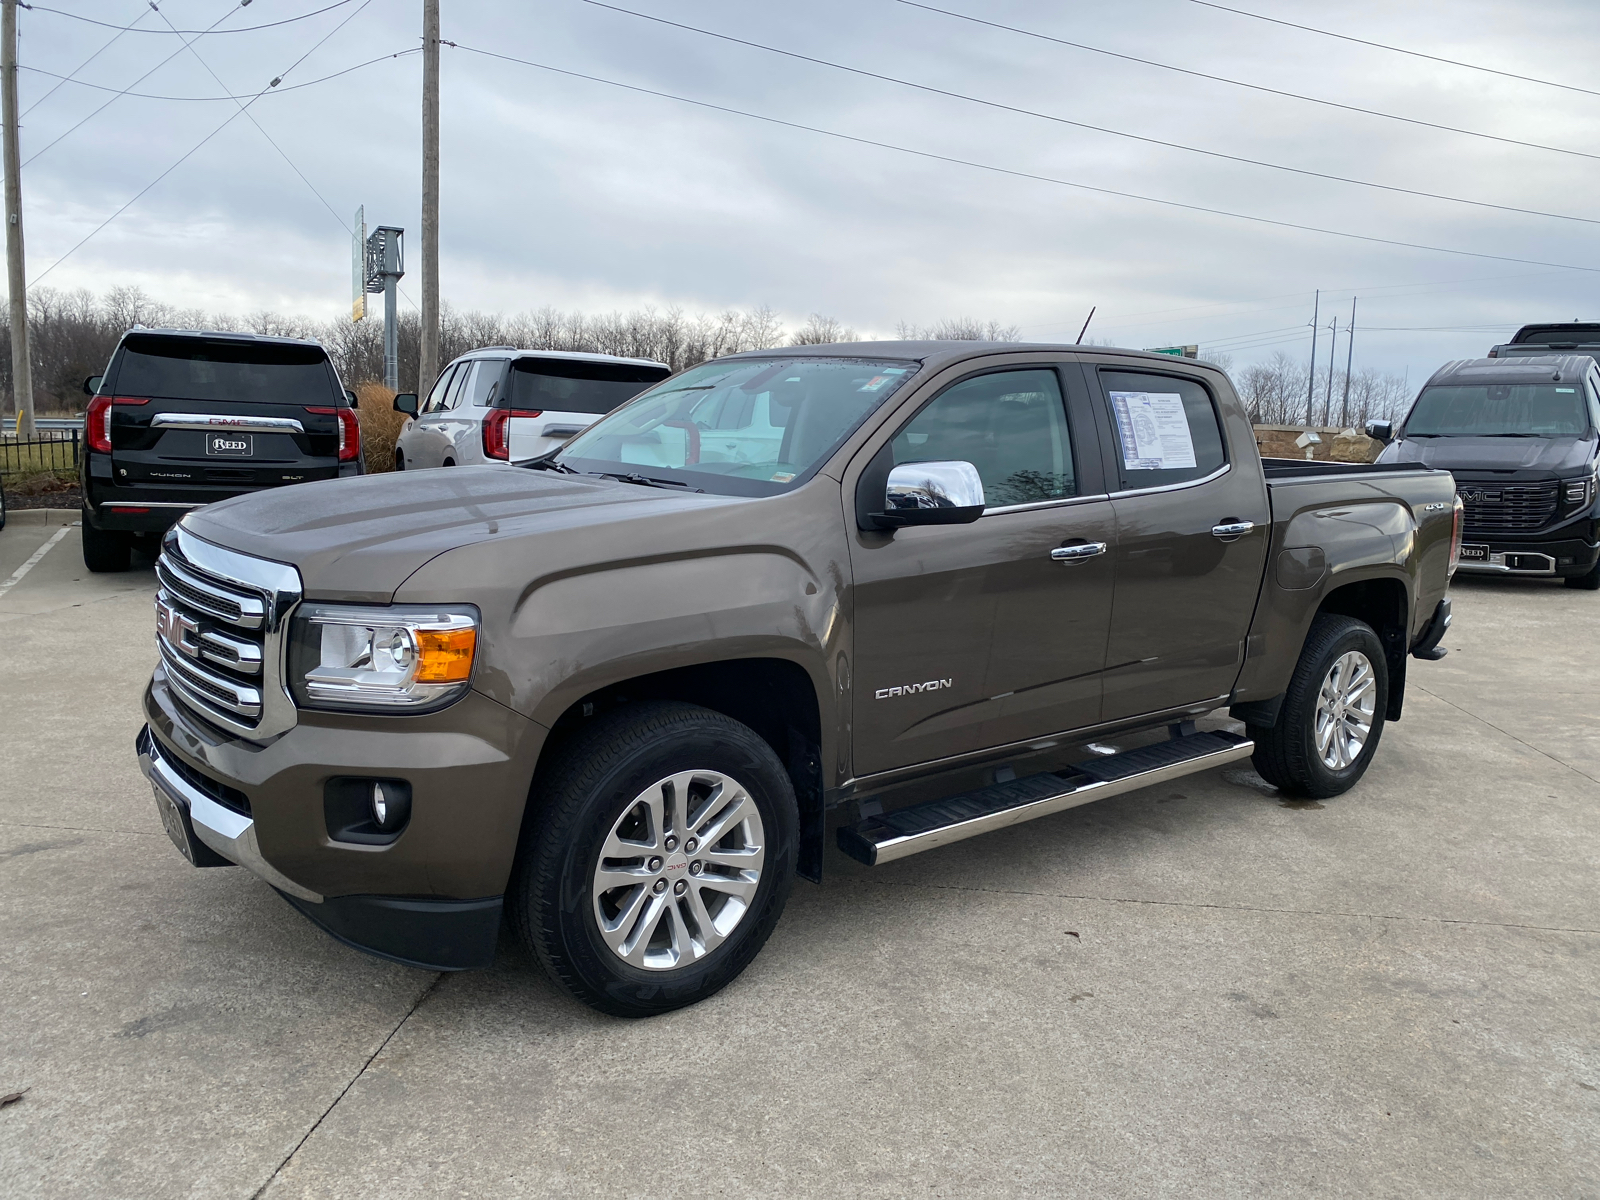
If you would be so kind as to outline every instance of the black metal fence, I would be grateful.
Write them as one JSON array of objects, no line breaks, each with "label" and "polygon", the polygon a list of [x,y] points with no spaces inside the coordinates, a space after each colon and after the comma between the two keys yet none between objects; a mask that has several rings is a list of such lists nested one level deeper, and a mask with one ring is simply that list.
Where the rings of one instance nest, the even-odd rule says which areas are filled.
[{"label": "black metal fence", "polygon": [[66,429],[40,430],[34,439],[24,441],[8,437],[0,437],[0,476],[13,477],[50,471],[59,472],[74,472],[79,467],[82,433],[81,428]]}]

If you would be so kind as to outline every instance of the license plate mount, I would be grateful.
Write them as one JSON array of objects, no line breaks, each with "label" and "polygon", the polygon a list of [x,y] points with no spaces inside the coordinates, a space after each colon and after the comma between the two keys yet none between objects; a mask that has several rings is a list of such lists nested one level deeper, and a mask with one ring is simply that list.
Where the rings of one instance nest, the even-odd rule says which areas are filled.
[{"label": "license plate mount", "polygon": [[239,458],[253,456],[253,434],[227,431],[225,432],[205,432],[206,441],[205,446],[207,456]]}]

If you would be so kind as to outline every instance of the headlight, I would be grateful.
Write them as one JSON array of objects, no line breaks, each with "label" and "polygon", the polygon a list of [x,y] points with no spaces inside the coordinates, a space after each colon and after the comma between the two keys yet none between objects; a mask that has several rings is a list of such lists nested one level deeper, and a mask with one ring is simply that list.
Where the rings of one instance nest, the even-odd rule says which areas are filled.
[{"label": "headlight", "polygon": [[309,603],[301,605],[295,616],[291,638],[289,678],[295,701],[303,707],[387,711],[416,711],[441,707],[460,697],[470,686],[479,624],[477,609],[466,606],[420,606],[366,607]]}]

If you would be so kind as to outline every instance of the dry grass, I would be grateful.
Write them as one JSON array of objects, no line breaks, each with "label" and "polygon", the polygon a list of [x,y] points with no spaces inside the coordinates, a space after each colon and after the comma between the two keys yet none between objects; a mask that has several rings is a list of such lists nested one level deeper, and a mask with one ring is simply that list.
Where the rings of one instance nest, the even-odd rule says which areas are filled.
[{"label": "dry grass", "polygon": [[394,411],[392,405],[395,393],[378,383],[362,383],[355,388],[358,399],[358,418],[362,433],[365,466],[368,473],[388,472],[394,470],[394,451],[395,443],[407,420],[405,414]]}]

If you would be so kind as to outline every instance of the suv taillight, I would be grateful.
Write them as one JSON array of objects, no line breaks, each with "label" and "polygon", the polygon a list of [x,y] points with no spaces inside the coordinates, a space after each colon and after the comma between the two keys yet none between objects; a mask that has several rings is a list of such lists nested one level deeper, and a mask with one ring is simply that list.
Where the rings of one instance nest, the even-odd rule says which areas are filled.
[{"label": "suv taillight", "polygon": [[542,410],[532,410],[505,408],[493,409],[482,424],[482,437],[485,456],[494,459],[509,460],[509,438],[508,423],[511,418],[536,418],[542,415]]},{"label": "suv taillight", "polygon": [[356,412],[348,408],[316,407],[306,406],[306,412],[323,415],[337,415],[339,428],[338,461],[343,462],[357,460],[361,452],[361,432]]},{"label": "suv taillight", "polygon": [[113,405],[140,406],[150,403],[148,398],[115,397],[107,395],[96,395],[89,404],[85,417],[86,439],[91,450],[109,454],[112,450],[110,431],[111,409]]},{"label": "suv taillight", "polygon": [[1452,577],[1456,571],[1460,558],[1464,524],[1464,505],[1459,495],[1454,498],[1453,513],[1453,528],[1448,563],[1447,576]]}]

